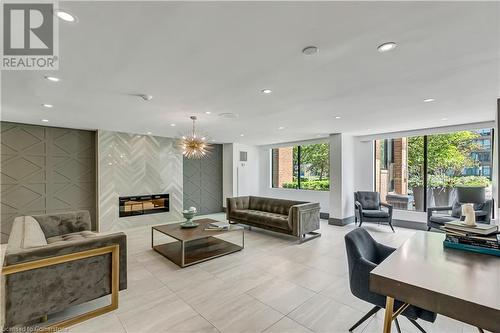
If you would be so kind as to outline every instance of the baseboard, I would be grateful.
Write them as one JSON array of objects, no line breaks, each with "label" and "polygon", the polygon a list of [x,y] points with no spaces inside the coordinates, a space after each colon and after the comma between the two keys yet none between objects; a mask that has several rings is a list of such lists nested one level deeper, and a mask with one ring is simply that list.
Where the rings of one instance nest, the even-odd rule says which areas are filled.
[{"label": "baseboard", "polygon": [[407,220],[393,219],[392,222],[393,226],[395,226],[412,229],[418,230],[422,230],[426,231],[428,227],[426,223],[414,221]]},{"label": "baseboard", "polygon": [[328,219],[328,223],[331,225],[340,226],[344,226],[349,224],[354,223],[355,219],[354,215],[350,217],[344,218],[343,219],[331,218]]}]

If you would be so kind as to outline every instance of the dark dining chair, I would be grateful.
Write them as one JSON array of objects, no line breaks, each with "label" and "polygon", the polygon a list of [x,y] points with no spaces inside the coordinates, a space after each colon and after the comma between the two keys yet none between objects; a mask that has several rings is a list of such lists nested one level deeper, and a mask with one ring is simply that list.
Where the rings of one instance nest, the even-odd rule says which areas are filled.
[{"label": "dark dining chair", "polygon": [[[358,228],[345,235],[345,241],[347,253],[349,272],[349,283],[352,294],[358,298],[374,305],[375,306],[348,330],[351,332],[376,313],[381,309],[385,308],[386,300],[385,296],[371,292],[369,286],[370,276],[370,272],[389,256],[395,249],[376,242],[368,232],[364,229]],[[424,333],[425,331],[416,320],[421,319],[430,322],[434,322],[437,316],[435,313],[410,305],[400,314],[407,318],[417,329]],[[395,300],[394,304],[394,308],[399,308],[405,304],[403,302]],[[397,331],[401,332],[397,316],[394,320]]]}]

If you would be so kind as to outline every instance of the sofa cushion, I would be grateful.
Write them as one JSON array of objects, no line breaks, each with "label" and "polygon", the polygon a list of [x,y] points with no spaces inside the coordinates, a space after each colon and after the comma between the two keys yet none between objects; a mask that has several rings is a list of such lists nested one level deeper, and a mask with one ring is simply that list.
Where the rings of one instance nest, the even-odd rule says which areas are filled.
[{"label": "sofa cushion", "polygon": [[247,214],[248,210],[244,209],[232,209],[230,213],[230,217],[233,218],[240,220],[247,220]]},{"label": "sofa cushion", "polygon": [[82,232],[78,232],[66,234],[58,236],[54,236],[47,239],[47,244],[52,244],[58,242],[67,242],[72,241],[85,240],[85,239],[98,236],[99,234],[96,233],[91,231],[80,231]]},{"label": "sofa cushion", "polygon": [[29,216],[24,216],[22,244],[21,245],[22,248],[32,248],[37,247],[44,246],[48,244],[44,234],[39,224],[33,217]]},{"label": "sofa cushion", "polygon": [[364,217],[373,218],[387,218],[389,217],[389,213],[387,211],[379,210],[362,210],[363,215]]},{"label": "sofa cushion", "polygon": [[356,194],[356,199],[361,203],[362,209],[371,210],[379,210],[380,208],[380,196],[378,192],[360,191],[359,190]]},{"label": "sofa cushion", "polygon": [[247,221],[252,222],[257,224],[261,224],[274,227],[280,229],[289,230],[288,217],[287,215],[272,213],[263,211],[251,210],[247,210]]},{"label": "sofa cushion", "polygon": [[448,215],[440,214],[436,214],[438,215],[432,215],[429,219],[429,221],[433,222],[440,225],[444,225],[446,222],[457,221],[458,219],[452,216]]},{"label": "sofa cushion", "polygon": [[249,200],[249,209],[252,210],[267,212],[277,214],[284,215],[288,215],[291,207],[298,204],[302,204],[307,202],[296,201],[281,199],[251,196]]},{"label": "sofa cushion", "polygon": [[15,218],[11,229],[8,241],[8,247],[9,251],[14,250],[21,249],[22,247],[23,238],[24,230],[24,216],[20,216]]},{"label": "sofa cushion", "polygon": [[91,229],[90,212],[82,210],[83,211],[78,211],[59,213],[40,215],[34,215],[33,218],[38,221],[44,233],[46,238],[52,237],[54,236],[72,233]]}]

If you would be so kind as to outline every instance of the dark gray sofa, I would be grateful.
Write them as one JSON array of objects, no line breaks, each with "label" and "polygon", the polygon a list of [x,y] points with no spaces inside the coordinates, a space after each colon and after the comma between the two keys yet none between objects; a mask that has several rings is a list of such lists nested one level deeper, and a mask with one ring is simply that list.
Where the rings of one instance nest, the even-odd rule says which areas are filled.
[{"label": "dark gray sofa", "polygon": [[271,198],[252,196],[246,196],[242,197],[227,198],[227,209],[226,213],[228,221],[257,227],[273,231],[298,237],[300,241],[308,240],[321,235],[313,231],[320,229],[320,207],[319,203],[315,203]]},{"label": "dark gray sofa", "polygon": [[[107,295],[111,293],[111,255],[110,253],[10,274],[2,277],[3,298],[2,303],[4,329],[17,325],[26,326],[48,315],[56,313],[76,305]],[[34,216],[22,216],[15,219],[5,254],[3,269],[19,264],[49,258],[59,258],[60,256],[115,245],[119,245],[119,290],[127,289],[127,262],[126,235],[122,233],[104,234],[90,232],[90,216],[88,211],[76,211],[74,212]]]}]

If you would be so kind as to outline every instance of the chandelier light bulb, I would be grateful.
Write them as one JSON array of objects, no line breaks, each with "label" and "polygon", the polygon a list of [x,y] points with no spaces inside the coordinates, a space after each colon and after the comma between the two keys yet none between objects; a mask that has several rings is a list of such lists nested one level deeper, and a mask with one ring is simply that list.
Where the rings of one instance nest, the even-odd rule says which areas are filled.
[{"label": "chandelier light bulb", "polygon": [[192,134],[183,136],[179,144],[182,149],[182,153],[186,158],[191,159],[199,159],[205,157],[209,153],[211,148],[210,144],[206,143],[206,136],[199,137],[196,133],[195,123],[197,119],[196,115],[189,118],[193,121],[192,128]]}]

